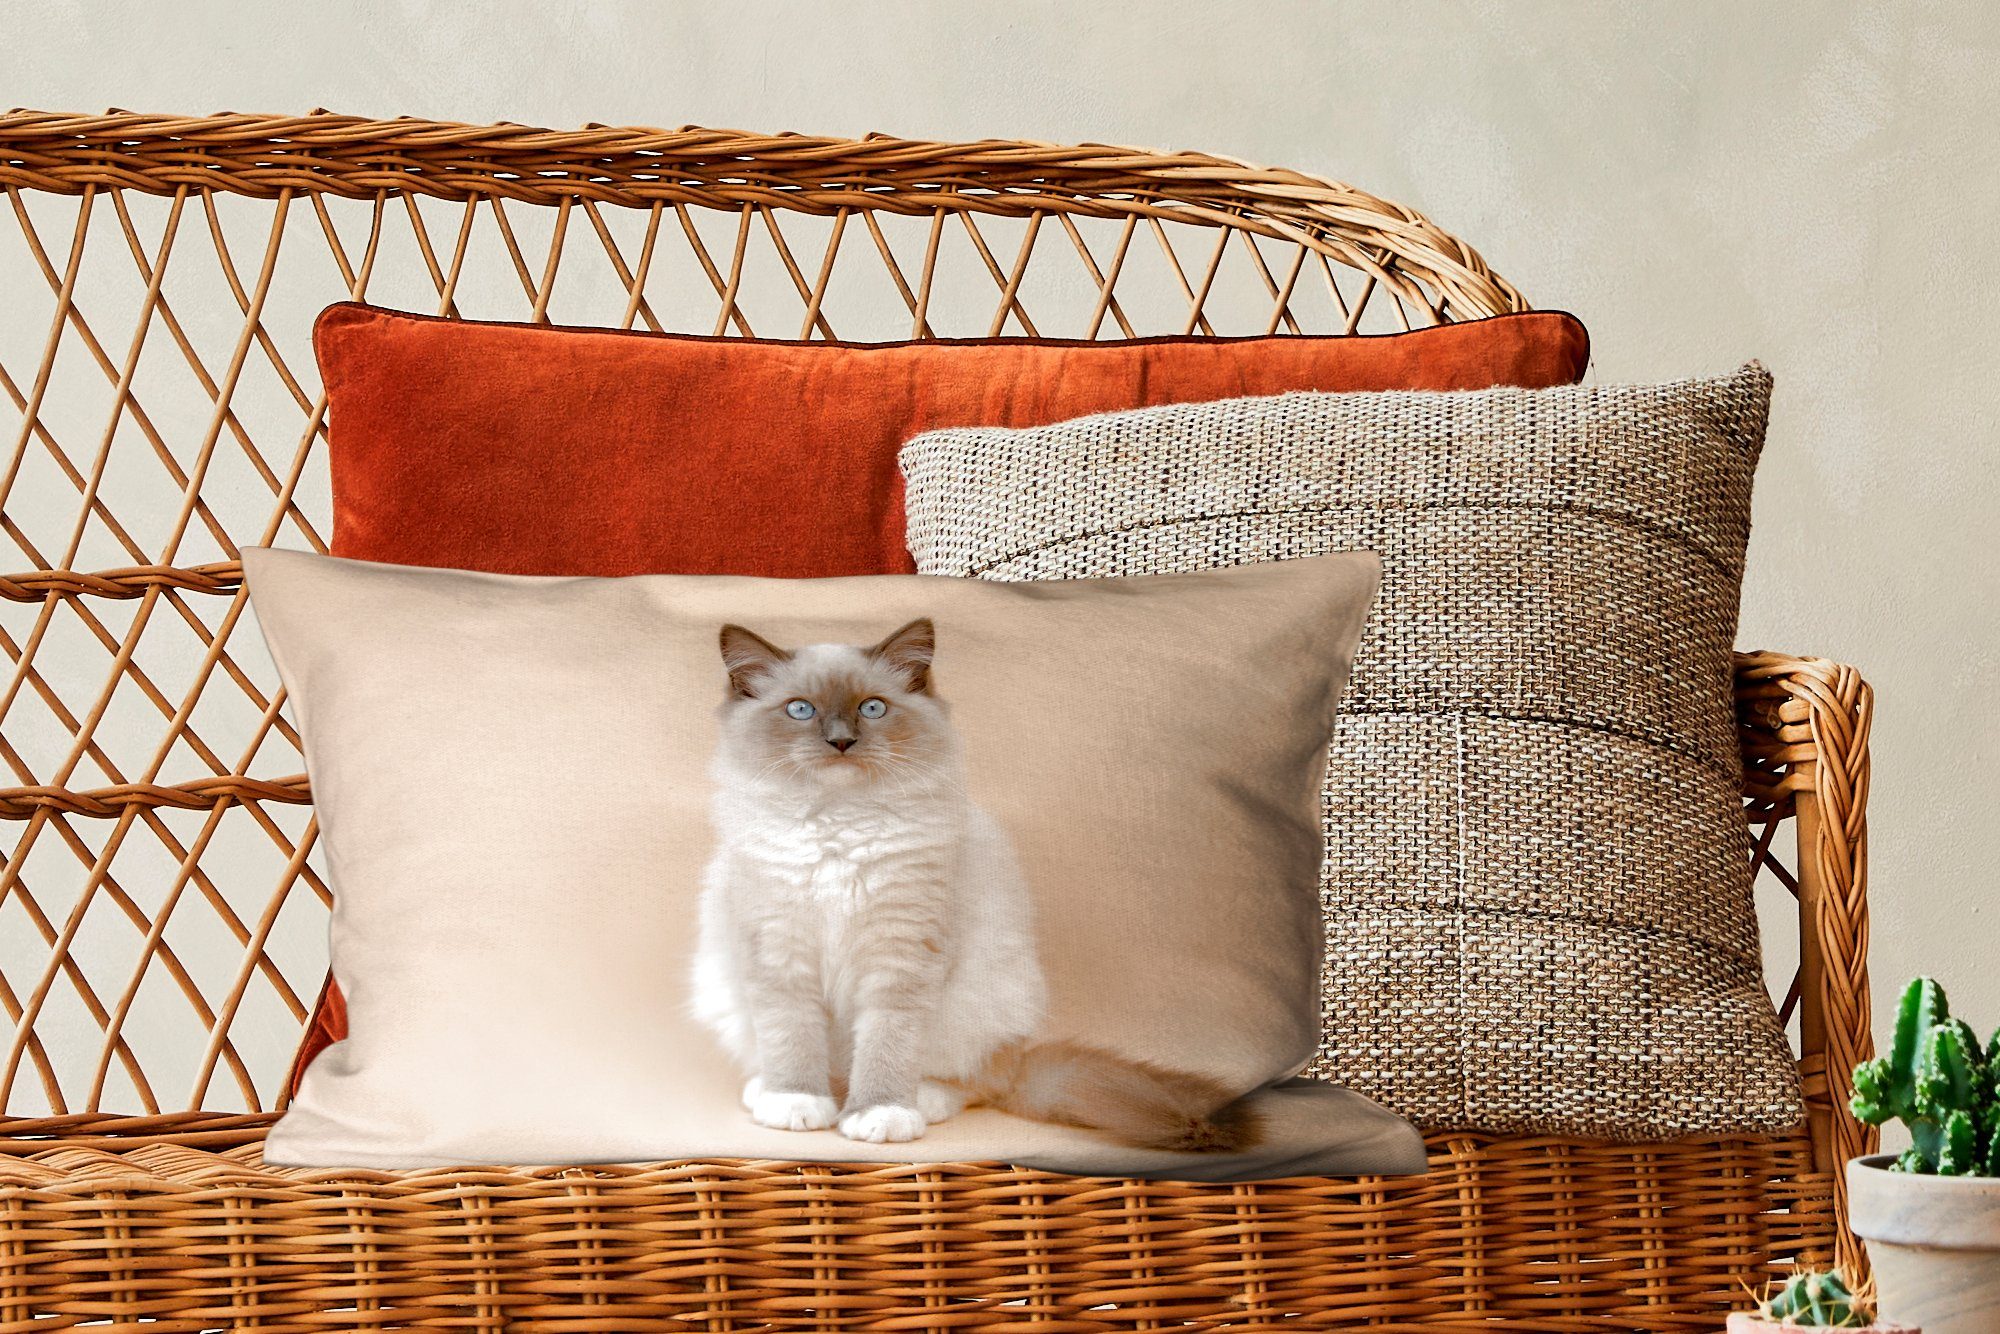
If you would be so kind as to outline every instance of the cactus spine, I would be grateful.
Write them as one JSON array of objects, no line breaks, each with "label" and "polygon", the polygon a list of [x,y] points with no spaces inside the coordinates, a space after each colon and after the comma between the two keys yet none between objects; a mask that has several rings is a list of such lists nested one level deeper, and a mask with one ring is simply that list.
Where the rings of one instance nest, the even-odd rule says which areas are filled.
[{"label": "cactus spine", "polygon": [[1856,1066],[1851,1111],[1862,1122],[1878,1126],[1893,1118],[1904,1121],[1913,1143],[1896,1161],[1897,1170],[1926,1174],[2000,1176],[2000,1034],[1984,1046],[1969,1025],[1951,1016],[1944,991],[1932,978],[1914,978],[1901,996],[1890,1053]]},{"label": "cactus spine", "polygon": [[1838,1273],[1807,1272],[1795,1275],[1780,1285],[1762,1305],[1762,1313],[1768,1319],[1806,1328],[1845,1328],[1864,1329],[1873,1322],[1873,1311],[1857,1298]]}]

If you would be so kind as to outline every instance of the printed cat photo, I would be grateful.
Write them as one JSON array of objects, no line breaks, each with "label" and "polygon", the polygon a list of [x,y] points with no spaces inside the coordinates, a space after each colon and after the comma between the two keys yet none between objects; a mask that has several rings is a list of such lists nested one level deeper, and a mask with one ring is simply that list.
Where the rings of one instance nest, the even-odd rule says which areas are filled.
[{"label": "printed cat photo", "polygon": [[728,685],[712,774],[716,849],[705,870],[691,1007],[745,1074],[742,1104],[758,1125],[793,1131],[826,1130],[871,1143],[910,1141],[969,1106],[983,1105],[1032,1119],[1097,1130],[1129,1145],[1196,1152],[1236,1151],[1258,1141],[1257,1115],[1224,1086],[1081,1044],[1041,1037],[1049,990],[1037,953],[1033,898],[1007,833],[968,796],[961,739],[933,682],[935,626],[919,618],[871,646],[812,644],[787,650],[738,625],[722,626],[719,645]]}]

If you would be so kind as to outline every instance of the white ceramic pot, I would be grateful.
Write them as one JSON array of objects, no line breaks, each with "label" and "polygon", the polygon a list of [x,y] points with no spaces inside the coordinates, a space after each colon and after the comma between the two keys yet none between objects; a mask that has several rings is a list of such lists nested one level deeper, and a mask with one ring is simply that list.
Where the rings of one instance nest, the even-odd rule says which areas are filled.
[{"label": "white ceramic pot", "polygon": [[2000,1178],[1942,1177],[1889,1171],[1893,1157],[1881,1155],[1853,1160],[1846,1166],[1850,1220],[1855,1232],[1865,1240],[1876,1279],[1879,1309],[1883,1317],[1921,1326],[1929,1334],[1993,1334],[2000,1329]]}]

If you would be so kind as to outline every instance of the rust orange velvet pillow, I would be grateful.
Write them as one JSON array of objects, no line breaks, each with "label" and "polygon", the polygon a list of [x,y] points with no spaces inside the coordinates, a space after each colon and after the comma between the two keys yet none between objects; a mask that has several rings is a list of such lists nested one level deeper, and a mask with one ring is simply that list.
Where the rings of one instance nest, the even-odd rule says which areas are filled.
[{"label": "rust orange velvet pillow", "polygon": [[[943,426],[1036,426],[1100,412],[1293,391],[1474,390],[1500,385],[1541,388],[1578,382],[1587,367],[1588,337],[1580,321],[1562,312],[1528,312],[1383,336],[1162,337],[1121,341],[995,339],[856,344],[724,338],[451,320],[346,303],[327,308],[315,327],[315,348],[329,399],[334,554],[363,560],[519,574],[609,576],[658,573],[812,577],[910,572],[897,453],[907,438]],[[331,987],[320,999],[293,1074],[346,1031],[340,995]]]},{"label": "rust orange velvet pillow", "polygon": [[1169,338],[1116,342],[1003,339],[881,344],[803,343],[456,321],[342,303],[322,313],[314,337],[329,399],[335,554],[367,560],[523,574],[614,575],[665,573],[809,577],[909,572],[896,451],[911,436],[944,426],[1034,426],[1104,411],[1302,390],[1538,388],[1577,382],[1587,365],[1587,337],[1580,321],[1560,312],[1534,312],[1383,336]]}]

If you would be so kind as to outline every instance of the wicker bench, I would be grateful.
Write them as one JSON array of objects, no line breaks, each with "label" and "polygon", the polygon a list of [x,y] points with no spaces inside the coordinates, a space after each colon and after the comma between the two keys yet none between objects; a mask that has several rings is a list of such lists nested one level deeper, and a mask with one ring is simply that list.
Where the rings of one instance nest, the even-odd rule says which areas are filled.
[{"label": "wicker bench", "polygon": [[1796,1260],[1859,1259],[1844,1223],[1838,1165],[1871,1141],[1843,1112],[1849,1067],[1868,1050],[1864,874],[1869,690],[1851,669],[1818,659],[1752,654],[1737,663],[1746,801],[1764,884],[1797,899],[1800,969],[1783,1007],[1795,1024],[1811,1120],[1794,1134],[1641,1145],[1435,1132],[1429,1176],[1222,1186],[1077,1179],[987,1165],[875,1168],[748,1162],[390,1174],[267,1169],[258,1142],[281,1103],[286,1061],[323,971],[325,887],[313,866],[309,795],[259,651],[244,648],[237,543],[324,544],[327,489],[318,445],[324,415],[299,313],[347,296],[466,314],[801,337],[1369,331],[1526,308],[1475,252],[1417,214],[1336,183],[1204,155],[995,141],[953,144],[592,127],[569,132],[341,118],[8,115],[0,117],[0,169],[13,217],[0,225],[0,381],[13,408],[3,527],[17,571],[0,578],[0,638],[12,663],[0,743],[14,785],[0,792],[11,841],[0,898],[0,1001],[13,1021],[0,1101],[0,1330],[478,1328],[1136,1329],[1297,1324],[1437,1330],[1717,1329],[1717,1311]]}]

